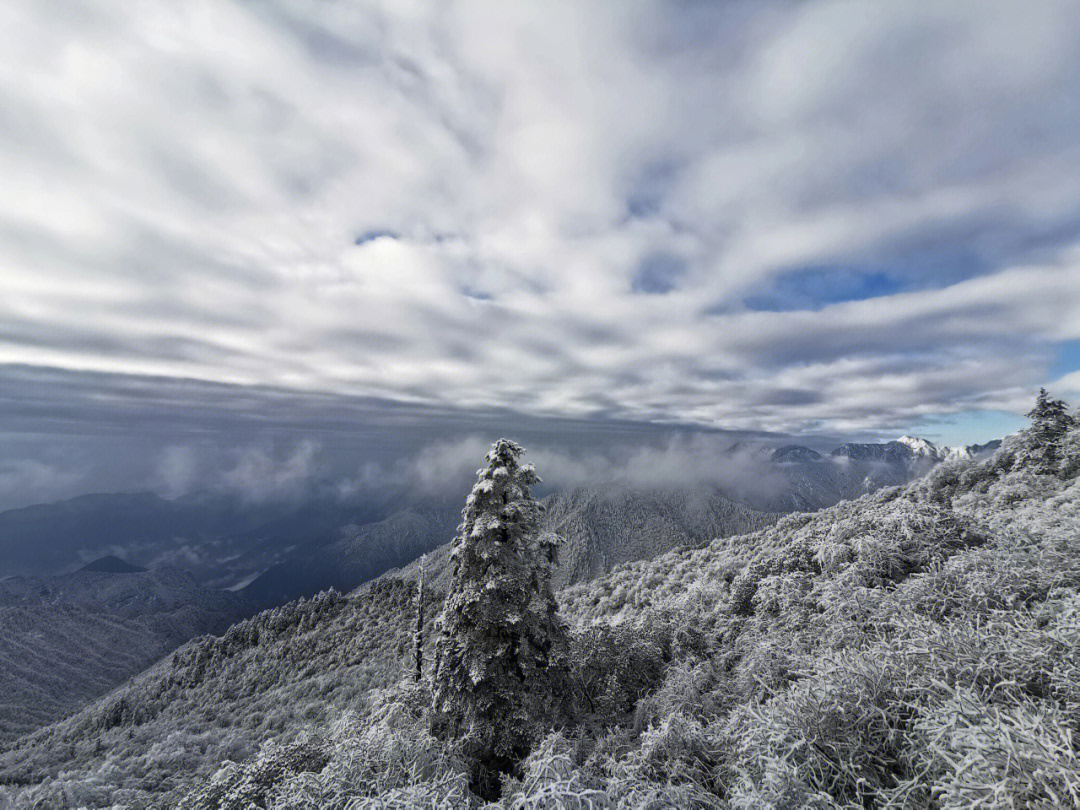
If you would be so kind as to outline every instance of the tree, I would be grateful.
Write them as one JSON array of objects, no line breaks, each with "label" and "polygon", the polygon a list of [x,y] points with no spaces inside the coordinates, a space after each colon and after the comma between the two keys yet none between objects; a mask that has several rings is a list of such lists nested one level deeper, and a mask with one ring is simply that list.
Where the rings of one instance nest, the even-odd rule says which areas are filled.
[{"label": "tree", "polygon": [[1034,407],[1027,415],[1033,422],[1028,431],[1031,445],[1027,455],[1042,472],[1053,472],[1060,457],[1060,446],[1066,434],[1077,425],[1077,419],[1069,413],[1067,404],[1062,400],[1051,398],[1045,388],[1041,388]]},{"label": "tree", "polygon": [[437,624],[433,685],[434,726],[438,734],[460,738],[475,764],[474,787],[485,799],[498,796],[500,774],[510,772],[528,752],[530,744],[563,717],[567,692],[566,627],[558,617],[549,578],[558,550],[553,536],[538,536],[542,507],[531,495],[531,487],[540,481],[531,464],[519,465],[523,447],[502,438],[493,445],[464,506],[452,553],[452,585]]},{"label": "tree", "polygon": [[424,581],[426,555],[421,558],[416,597],[416,614],[414,634],[414,682],[419,683],[422,677],[423,661],[424,600],[425,600]]}]

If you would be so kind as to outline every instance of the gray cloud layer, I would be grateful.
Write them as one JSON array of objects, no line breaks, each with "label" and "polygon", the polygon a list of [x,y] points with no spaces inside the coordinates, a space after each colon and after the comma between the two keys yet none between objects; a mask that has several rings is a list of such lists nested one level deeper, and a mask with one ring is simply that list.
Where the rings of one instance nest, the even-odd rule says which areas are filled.
[{"label": "gray cloud layer", "polygon": [[[842,433],[888,430],[933,415],[980,409],[1023,410],[1065,342],[1080,340],[1080,7],[1071,2],[916,2],[439,4],[194,2],[160,6],[27,0],[0,9],[0,361],[14,380],[29,367],[126,376],[129,393],[148,402],[173,398],[185,379],[248,387],[262,408],[282,408],[282,390],[303,391],[333,412],[366,397],[374,408],[501,409],[537,415],[674,421],[754,430]],[[167,486],[179,488],[194,464],[176,450]],[[1,474],[44,483],[46,471],[24,466]],[[1080,393],[1075,373],[1058,380],[1061,394]]]},{"label": "gray cloud layer", "polygon": [[[544,418],[502,409],[466,410],[248,386],[8,366],[0,369],[0,406],[6,418],[0,440],[0,509],[94,492],[150,489],[170,498],[199,490],[230,492],[256,502],[304,497],[317,488],[344,499],[378,493],[397,498],[410,492],[458,498],[466,491],[491,442],[503,435],[523,441],[551,489],[625,477],[638,484],[662,484],[658,471],[674,486],[700,480],[735,486],[736,469],[717,466],[716,456],[738,442],[783,443],[791,437],[759,433],[706,430],[603,418]],[[679,450],[684,455],[682,472],[672,473]]]}]

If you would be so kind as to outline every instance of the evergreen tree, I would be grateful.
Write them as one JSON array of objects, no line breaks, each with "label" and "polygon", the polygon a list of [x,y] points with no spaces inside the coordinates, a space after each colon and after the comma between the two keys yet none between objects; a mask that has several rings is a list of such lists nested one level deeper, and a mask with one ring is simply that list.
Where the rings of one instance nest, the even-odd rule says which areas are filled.
[{"label": "evergreen tree", "polygon": [[1061,400],[1050,397],[1045,388],[1041,388],[1034,408],[1026,415],[1033,421],[1028,431],[1030,444],[1027,455],[1042,472],[1053,472],[1059,459],[1059,451],[1061,443],[1068,431],[1077,425],[1077,420],[1069,413],[1067,404]]},{"label": "evergreen tree", "polygon": [[509,772],[527,753],[532,741],[562,718],[566,693],[566,628],[556,614],[556,605],[549,580],[557,549],[554,538],[538,536],[542,506],[531,496],[531,486],[540,481],[531,465],[520,465],[521,446],[502,438],[493,445],[465,505],[452,552],[453,579],[437,628],[433,684],[435,727],[441,735],[459,737],[475,763],[474,788],[488,799],[498,794],[499,774]]}]

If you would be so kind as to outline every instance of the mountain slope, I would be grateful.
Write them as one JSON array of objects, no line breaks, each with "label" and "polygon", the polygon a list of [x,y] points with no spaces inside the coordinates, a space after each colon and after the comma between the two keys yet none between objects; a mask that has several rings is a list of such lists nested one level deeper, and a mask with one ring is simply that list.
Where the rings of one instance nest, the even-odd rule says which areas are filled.
[{"label": "mountain slope", "polygon": [[[611,484],[560,491],[542,500],[545,509],[540,531],[560,536],[559,553],[552,579],[555,586],[559,587],[598,575],[623,562],[651,558],[678,547],[695,547],[716,538],[747,533],[773,522],[777,516],[759,512],[729,500],[717,488],[636,490]],[[449,585],[451,570],[448,562],[450,547],[448,543],[431,550],[423,561],[428,582],[444,591]],[[422,560],[417,560],[392,574],[405,579],[416,580]]]},{"label": "mountain slope", "polygon": [[172,501],[150,493],[88,495],[57,503],[38,505],[0,512],[0,575],[45,575],[71,570],[86,561],[120,550],[127,561],[143,565],[164,564],[166,556],[185,546],[199,546],[216,538],[249,529],[268,520],[276,508],[245,506],[233,499],[196,495]]},{"label": "mountain slope", "polygon": [[330,587],[348,590],[410,560],[414,559],[449,540],[453,535],[457,524],[459,508],[429,505],[403,509],[382,520],[361,525],[349,525],[340,529],[336,539],[317,548],[303,547],[262,573],[239,592],[253,607],[266,607],[292,599],[313,594]]},{"label": "mountain slope", "polygon": [[244,615],[242,603],[235,595],[199,588],[189,575],[171,570],[117,573],[90,570],[49,577],[12,577],[0,583],[0,741],[18,736],[76,709],[105,692],[187,640],[204,633],[220,632]]},{"label": "mountain slope", "polygon": [[[325,723],[372,688],[388,686],[400,676],[412,633],[414,585],[407,581],[417,570],[416,564],[363,586],[346,598],[334,592],[266,611],[229,629],[222,639],[194,640],[114,693],[67,720],[24,738],[0,756],[0,781],[34,782],[69,765],[71,743],[91,762],[105,763],[105,751],[134,768],[124,777],[146,788],[152,773],[138,753],[158,738],[169,738],[176,753],[158,755],[193,761],[196,771],[179,768],[150,792],[173,787],[196,774],[207,775],[222,757],[251,754],[261,741],[282,735],[291,740],[304,720]],[[696,545],[773,522],[774,518],[733,503],[714,490],[687,492],[629,492],[616,487],[582,488],[546,498],[545,530],[556,530],[566,538],[555,580],[566,583],[623,561],[660,553],[677,545]],[[336,560],[368,565],[365,549],[388,548],[398,553],[410,534],[426,543],[434,536],[427,529],[438,522],[442,513],[403,512],[375,529],[361,526],[335,544]],[[450,571],[435,561],[445,556],[446,544],[429,555],[427,637]],[[189,747],[197,745],[202,753],[192,760]]]},{"label": "mountain slope", "polygon": [[[946,464],[929,479],[838,505],[815,515],[794,515],[761,532],[618,567],[607,576],[564,590],[563,613],[572,621],[572,689],[579,710],[566,730],[535,729],[534,750],[506,783],[499,807],[694,807],[699,808],[1080,807],[1080,481],[1080,426],[1065,435],[1027,434],[985,464]],[[433,738],[427,688],[405,683],[373,695],[364,710],[292,745],[265,745],[250,762],[227,766],[182,799],[185,810],[214,810],[244,801],[275,810],[324,807],[480,807],[470,788],[470,767],[455,739]]]},{"label": "mountain slope", "polygon": [[1002,445],[999,440],[960,448],[939,447],[924,439],[904,436],[895,441],[884,443],[845,443],[824,456],[809,448],[798,445],[788,445],[775,450],[771,456],[774,469],[782,476],[783,484],[771,488],[763,507],[776,512],[813,511],[887,487],[905,484],[928,473],[943,462],[982,459]]},{"label": "mountain slope", "polygon": [[553,581],[559,586],[596,576],[623,562],[654,557],[673,548],[699,545],[718,537],[745,534],[771,523],[775,518],[731,501],[716,489],[633,491],[615,487],[575,488],[546,498],[542,529],[561,537],[558,566]]},{"label": "mountain slope", "polygon": [[81,572],[118,573],[135,573],[147,570],[140,566],[132,565],[113,555],[106,555],[78,569]]},{"label": "mountain slope", "polygon": [[[863,807],[902,803],[905,789],[924,807],[946,790],[970,803],[985,791],[1022,791],[1020,804],[1047,807],[1080,761],[1059,732],[1080,722],[1080,545],[1080,431],[1071,432],[1055,472],[1032,467],[1020,438],[986,462],[959,461],[939,467],[929,478],[810,514],[793,515],[756,532],[617,566],[608,574],[561,590],[560,607],[574,630],[574,664],[582,706],[575,729],[581,744],[568,750],[557,738],[544,743],[527,773],[548,774],[507,788],[565,797],[587,788],[608,804],[718,807],[803,806],[817,795],[822,806]],[[175,806],[184,790],[224,760],[247,757],[261,740],[297,741],[303,728],[335,726],[317,746],[317,758],[289,759],[308,744],[263,749],[251,765],[223,770],[226,779],[258,778],[269,808],[322,807],[312,796],[370,797],[392,789],[399,806],[433,806],[461,788],[451,751],[424,734],[423,701],[387,688],[408,671],[413,589],[391,575],[342,598],[333,595],[261,614],[218,639],[196,641],[79,714],[20,740],[0,754],[0,783],[37,785],[15,792],[20,806],[67,794],[90,806]],[[1005,722],[1028,759],[998,756],[992,722]],[[335,720],[352,707],[359,713],[343,725]],[[391,769],[386,751],[408,759]],[[423,755],[431,770],[408,770]]]},{"label": "mountain slope", "polygon": [[[68,719],[25,736],[0,753],[0,784],[37,782],[71,768],[107,774],[99,784],[76,789],[73,795],[95,807],[124,801],[142,807],[198,774],[207,775],[224,759],[251,755],[260,741],[272,738],[293,739],[305,723],[329,723],[337,713],[358,705],[369,690],[388,685],[398,678],[411,631],[413,588],[397,580],[374,582],[348,598],[333,591],[266,611],[233,626],[220,638],[204,637],[188,643],[117,690]],[[429,621],[434,612],[434,601],[428,608]]]}]

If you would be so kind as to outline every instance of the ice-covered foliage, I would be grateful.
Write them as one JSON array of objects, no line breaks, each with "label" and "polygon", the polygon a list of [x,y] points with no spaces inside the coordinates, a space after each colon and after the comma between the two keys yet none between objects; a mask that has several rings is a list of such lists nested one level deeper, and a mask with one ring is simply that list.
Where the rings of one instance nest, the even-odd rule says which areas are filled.
[{"label": "ice-covered foliage", "polygon": [[[560,728],[541,735],[490,808],[921,808],[1080,808],[1080,427],[1071,419],[1065,431],[1013,436],[990,460],[949,462],[923,481],[869,495],[815,514],[793,515],[762,531],[617,567],[606,576],[566,588],[557,597],[570,634],[568,688],[575,710]],[[397,685],[385,678],[353,693],[354,714],[289,720],[259,754],[238,750],[217,780],[237,785],[265,785],[266,808],[485,807],[471,785],[471,753],[464,739],[431,734],[431,703],[426,684],[414,685],[409,667],[414,591],[402,585],[371,603],[398,609],[393,645],[367,649],[398,652]],[[104,758],[82,772],[60,766],[46,782],[15,792],[16,807],[101,806],[141,807],[132,784],[144,786],[123,761]],[[114,712],[121,725],[104,731],[86,724],[84,747],[157,721],[140,720],[140,702],[135,695]],[[305,620],[310,630],[285,623],[283,640],[336,631],[333,611]],[[219,682],[202,700],[232,701]],[[209,655],[200,678],[213,678],[220,661]],[[193,790],[210,791],[215,783],[204,770]],[[69,743],[41,738],[54,752]],[[309,739],[297,735],[306,724],[315,730]],[[92,717],[113,717],[103,704]],[[304,667],[304,652],[288,665]]]},{"label": "ice-covered foliage", "polygon": [[531,486],[540,482],[532,466],[518,464],[523,448],[504,438],[493,445],[466,501],[451,557],[454,577],[437,625],[434,667],[432,676],[434,723],[440,735],[461,739],[473,758],[477,783],[489,795],[497,793],[498,774],[510,770],[527,752],[530,744],[544,726],[564,719],[566,691],[566,628],[557,613],[549,578],[556,554],[556,537],[538,533],[542,506],[531,496]]}]

